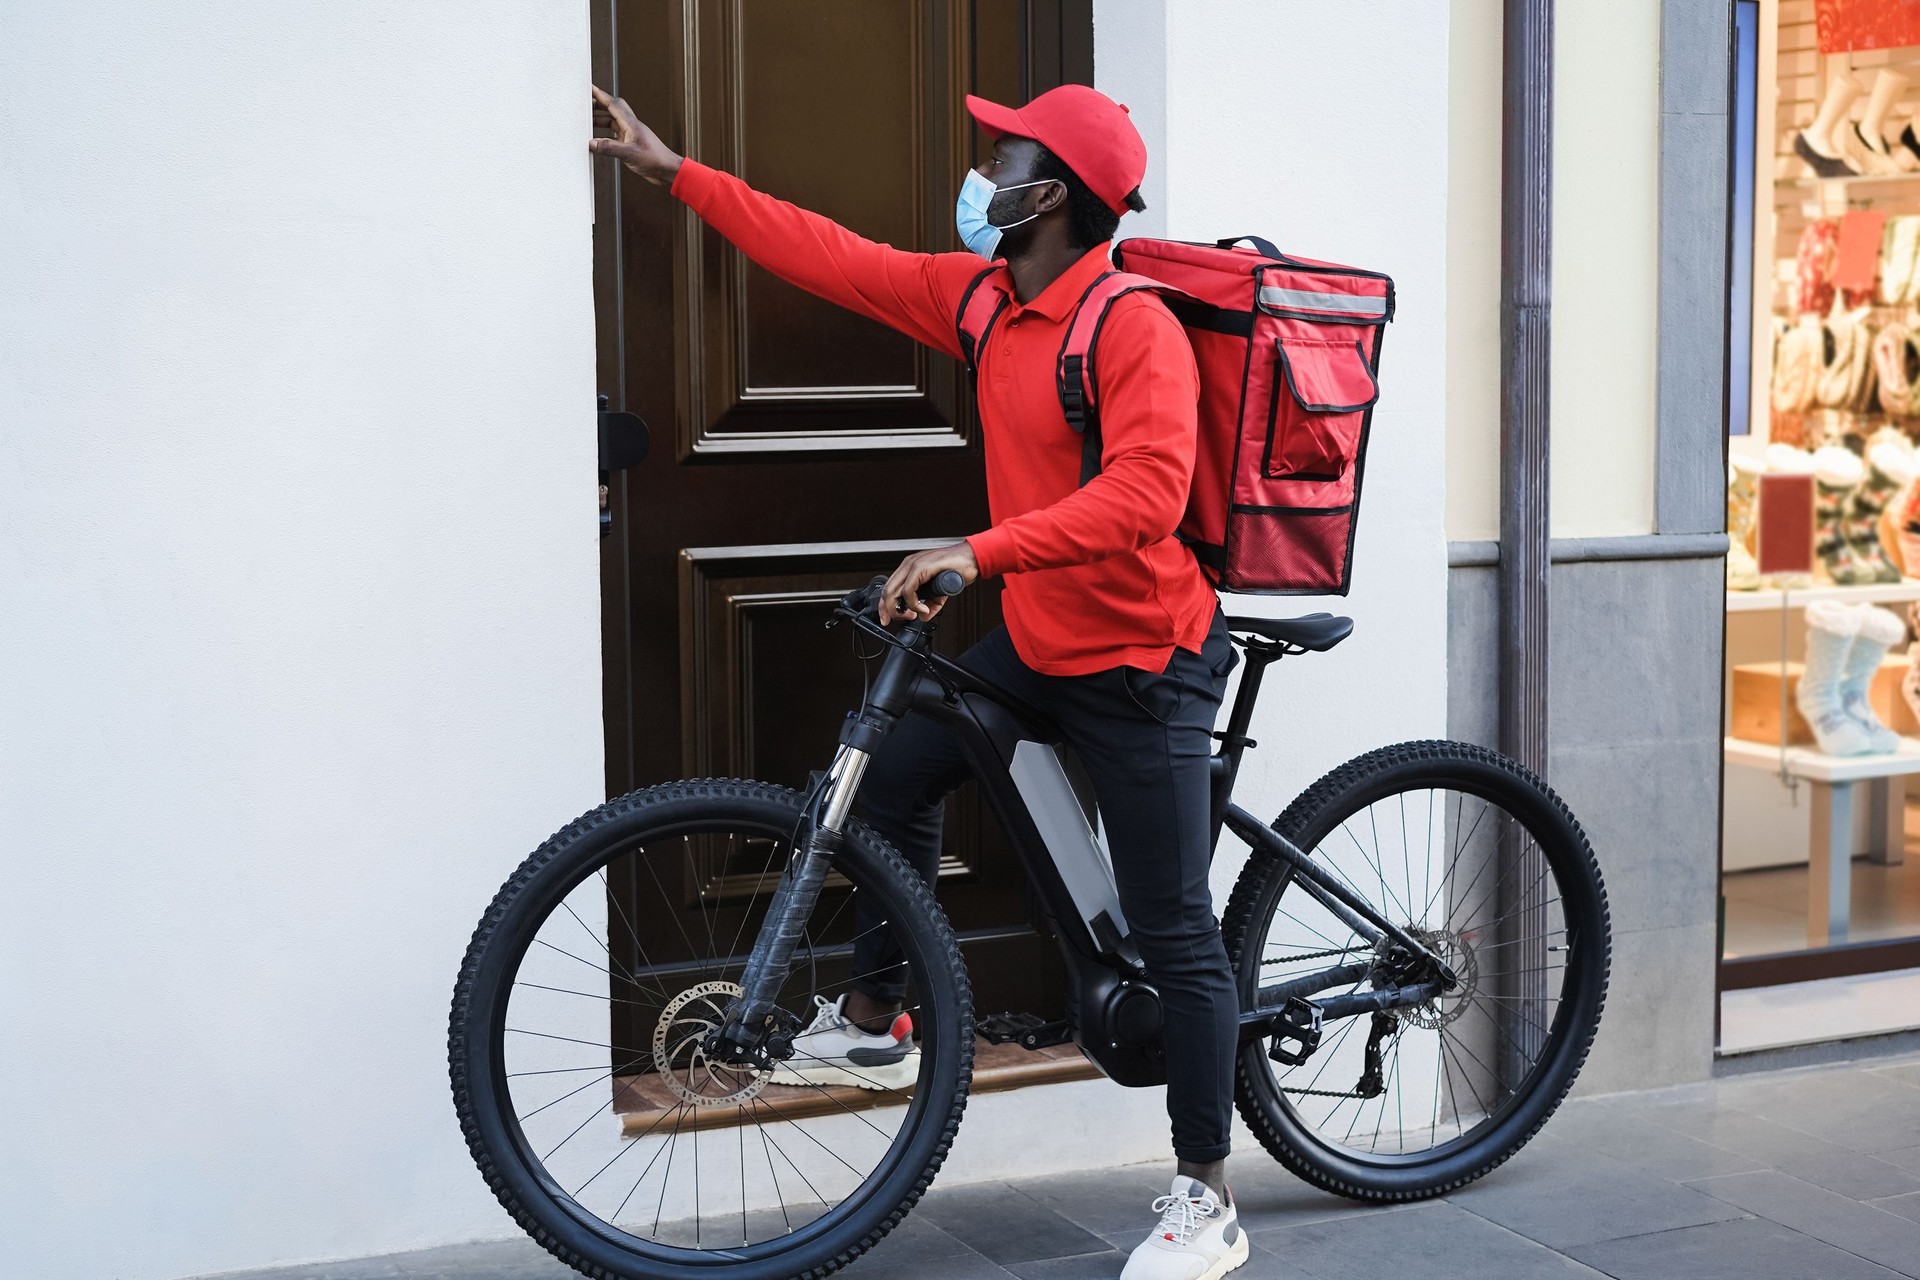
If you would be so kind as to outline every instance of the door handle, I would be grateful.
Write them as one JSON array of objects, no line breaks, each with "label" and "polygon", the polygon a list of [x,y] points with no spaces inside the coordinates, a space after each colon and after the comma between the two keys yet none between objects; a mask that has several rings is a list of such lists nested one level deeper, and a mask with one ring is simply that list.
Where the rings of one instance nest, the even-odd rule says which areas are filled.
[{"label": "door handle", "polygon": [[608,408],[608,395],[600,394],[597,398],[597,416],[599,483],[599,521],[601,537],[611,533],[611,516],[608,493],[612,473],[631,469],[647,457],[650,445],[650,434],[646,423],[637,415],[623,411],[613,411]]}]

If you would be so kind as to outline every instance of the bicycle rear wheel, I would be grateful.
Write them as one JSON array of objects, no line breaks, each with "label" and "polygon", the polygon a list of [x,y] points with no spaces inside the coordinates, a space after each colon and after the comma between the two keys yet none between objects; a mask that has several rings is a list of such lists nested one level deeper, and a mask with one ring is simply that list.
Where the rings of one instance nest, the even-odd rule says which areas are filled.
[{"label": "bicycle rear wheel", "polygon": [[[1288,1168],[1321,1188],[1361,1200],[1405,1200],[1437,1195],[1482,1176],[1522,1147],[1564,1099],[1591,1047],[1604,1001],[1611,947],[1606,895],[1592,850],[1578,824],[1556,795],[1514,762],[1481,747],[1453,742],[1413,742],[1376,750],[1331,771],[1294,801],[1273,826],[1382,914],[1426,943],[1461,978],[1461,986],[1425,1004],[1327,1023],[1319,1047],[1303,1064],[1289,1065],[1270,1057],[1265,1039],[1241,1047],[1235,1100],[1255,1136]],[[1324,997],[1389,985],[1388,956],[1302,888],[1284,859],[1255,854],[1237,883],[1222,925],[1244,1003],[1250,1008],[1260,988],[1341,965],[1364,967],[1365,976],[1319,993]]]},{"label": "bicycle rear wheel", "polygon": [[832,1084],[705,1059],[701,1041],[723,1018],[800,824],[803,797],[786,788],[738,780],[699,780],[645,789],[607,803],[548,840],[509,878],[479,924],[460,971],[450,1018],[449,1063],[456,1109],[472,1155],[499,1200],[533,1237],[574,1268],[601,1277],[767,1280],[825,1275],[868,1249],[899,1221],[932,1181],[961,1118],[972,1061],[970,994],[957,944],[927,885],[874,832],[852,822],[779,1003],[807,1023],[853,981],[854,891],[873,899],[858,931],[891,935],[904,976],[919,1062],[870,1075],[857,1064],[831,1070]]}]

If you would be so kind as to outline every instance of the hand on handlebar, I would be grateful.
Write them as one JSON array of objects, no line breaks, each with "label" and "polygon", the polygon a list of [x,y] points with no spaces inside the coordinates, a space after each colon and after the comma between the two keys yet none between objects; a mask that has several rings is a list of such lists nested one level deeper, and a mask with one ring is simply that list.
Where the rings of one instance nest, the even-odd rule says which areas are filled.
[{"label": "hand on handlebar", "polygon": [[903,620],[928,620],[935,616],[945,604],[945,597],[937,594],[930,600],[921,599],[920,588],[941,573],[950,570],[958,573],[963,584],[973,583],[979,576],[979,569],[970,544],[964,541],[949,546],[918,552],[907,557],[887,579],[880,593],[877,609],[878,622],[884,626]]},{"label": "hand on handlebar", "polygon": [[615,137],[593,137],[588,145],[595,154],[613,156],[635,173],[655,185],[670,186],[678,171],[683,157],[666,146],[654,131],[639,120],[625,101],[593,85],[595,127],[611,127]]}]

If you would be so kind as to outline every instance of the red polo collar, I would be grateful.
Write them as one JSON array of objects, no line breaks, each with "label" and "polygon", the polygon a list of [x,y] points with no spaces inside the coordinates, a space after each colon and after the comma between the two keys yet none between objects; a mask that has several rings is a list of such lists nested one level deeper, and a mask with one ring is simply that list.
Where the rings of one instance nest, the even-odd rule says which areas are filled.
[{"label": "red polo collar", "polygon": [[1089,250],[1029,302],[1022,305],[1014,295],[1011,272],[1003,263],[1000,271],[988,281],[989,285],[1008,295],[1010,302],[1010,315],[1036,313],[1056,323],[1070,314],[1090,285],[1102,274],[1113,270],[1110,244],[1102,244]]}]

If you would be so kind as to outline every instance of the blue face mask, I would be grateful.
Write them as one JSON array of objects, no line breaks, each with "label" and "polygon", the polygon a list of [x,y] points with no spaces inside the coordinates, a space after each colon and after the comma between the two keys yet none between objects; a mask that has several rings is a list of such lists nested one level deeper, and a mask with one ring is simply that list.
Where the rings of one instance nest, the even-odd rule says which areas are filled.
[{"label": "blue face mask", "polygon": [[1011,191],[1048,183],[1055,180],[1040,180],[1009,187],[997,187],[977,171],[970,169],[964,179],[956,204],[956,228],[966,246],[981,257],[992,261],[1005,230],[1021,225],[1040,215],[1034,214],[1003,226],[997,226],[988,220],[988,209],[995,196],[1002,191]]}]

